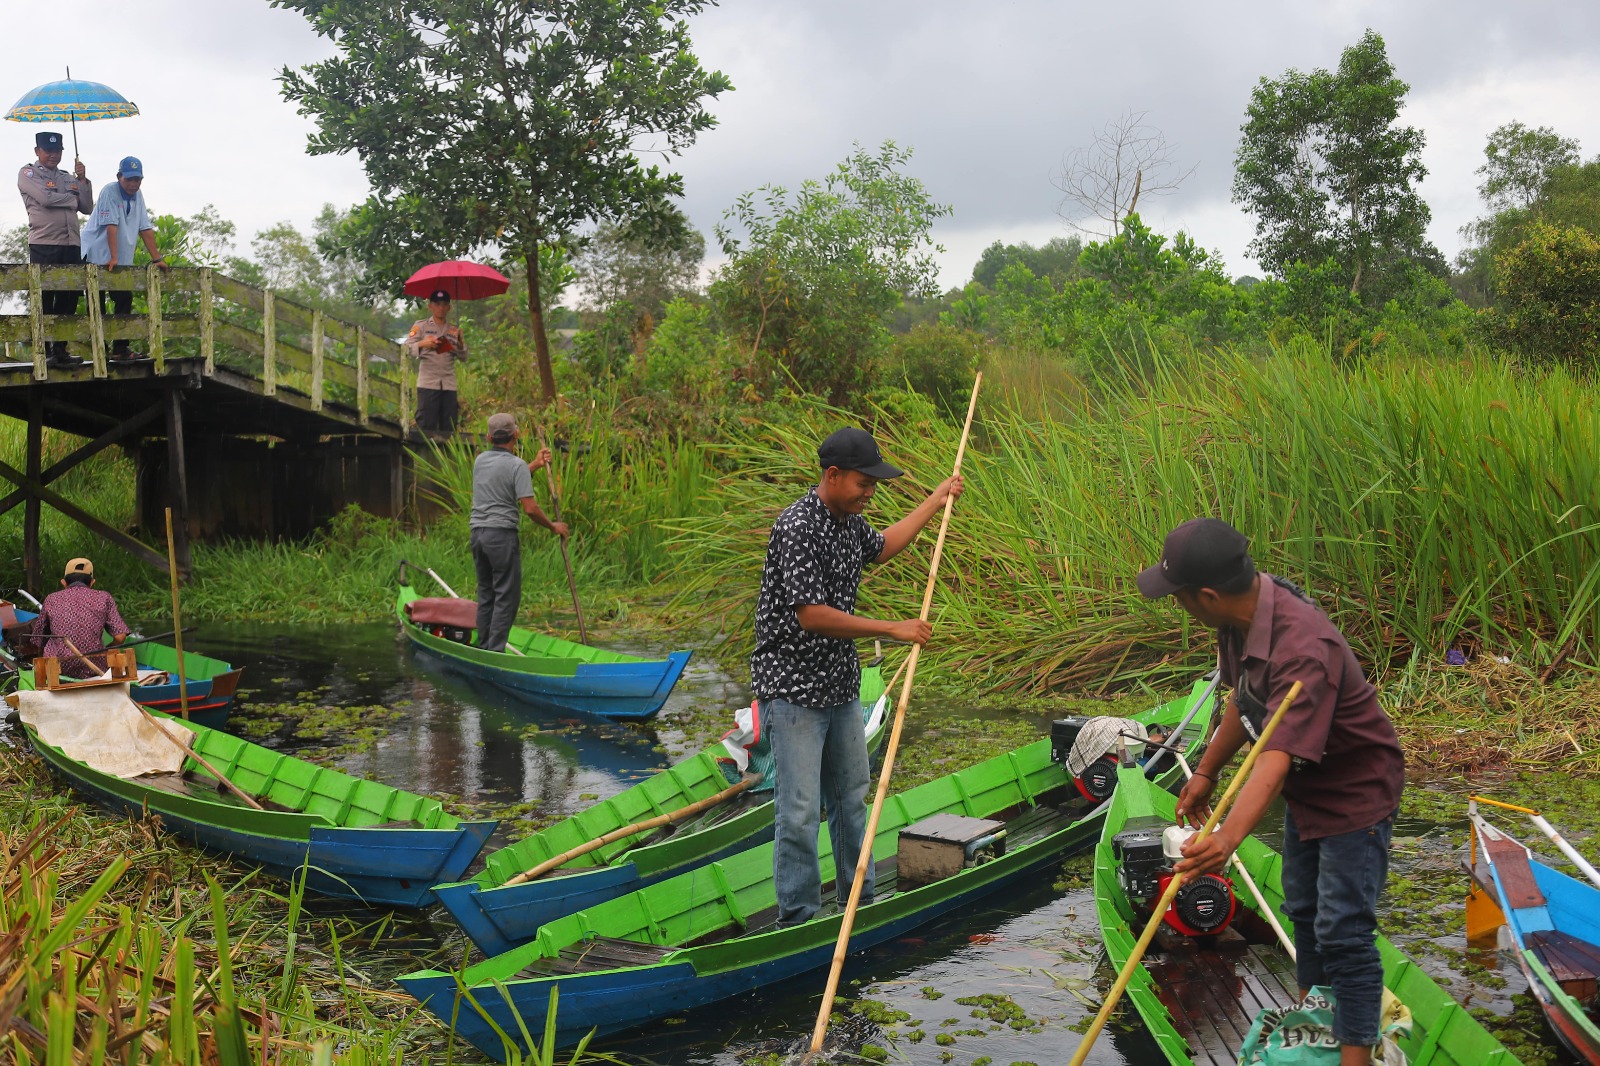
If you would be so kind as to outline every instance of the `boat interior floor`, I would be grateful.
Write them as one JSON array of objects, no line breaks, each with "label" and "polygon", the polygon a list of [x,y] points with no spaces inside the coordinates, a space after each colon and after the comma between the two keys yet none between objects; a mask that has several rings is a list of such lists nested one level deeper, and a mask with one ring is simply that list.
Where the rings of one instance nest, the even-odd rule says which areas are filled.
[{"label": "boat interior floor", "polygon": [[1234,1066],[1255,1016],[1263,1009],[1290,1006],[1299,999],[1293,961],[1274,943],[1260,943],[1232,928],[1208,941],[1175,937],[1159,955],[1148,955],[1143,963],[1153,977],[1157,994],[1171,1016],[1176,1031],[1187,1041],[1193,1061],[1200,1066]]},{"label": "boat interior floor", "polygon": [[[657,962],[680,949],[676,946],[664,946],[624,939],[593,937],[573,944],[561,950],[556,958],[538,958],[516,974],[519,979],[575,974]],[[1082,816],[1084,808],[1065,809],[1042,805],[1022,808],[1007,823],[1007,849],[1015,849],[1037,841],[1068,826]],[[747,917],[743,924],[731,923],[682,946],[691,947],[720,943],[777,928],[777,909],[775,905]],[[881,901],[894,893],[896,886],[897,857],[888,856],[874,863],[874,896]],[[835,899],[835,882],[828,878],[821,888],[825,903],[813,920],[828,919],[844,909]]]},{"label": "boat interior floor", "polygon": [[1600,987],[1600,948],[1568,933],[1557,930],[1530,931],[1526,936],[1526,943],[1567,993],[1586,1006],[1592,1006]]}]

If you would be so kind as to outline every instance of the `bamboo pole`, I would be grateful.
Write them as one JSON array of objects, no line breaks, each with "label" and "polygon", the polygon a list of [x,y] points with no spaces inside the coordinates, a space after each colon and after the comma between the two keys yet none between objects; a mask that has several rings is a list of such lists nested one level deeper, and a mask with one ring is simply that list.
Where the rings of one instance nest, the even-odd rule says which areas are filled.
[{"label": "bamboo pole", "polygon": [[[560,547],[579,628],[580,643],[587,644],[586,627],[568,551],[567,537],[561,536]],[[553,452],[551,462],[546,464],[547,479],[552,503],[552,521],[561,522],[560,502],[553,474]],[[544,427],[540,427],[540,437],[542,449],[550,450]]]},{"label": "bamboo pole", "polygon": [[148,709],[130,698],[130,702],[134,704],[145,718],[166,738],[252,808],[259,810],[266,810],[255,798],[241,789],[186,743],[167,731],[158,719],[151,714]]},{"label": "bamboo pole", "polygon": [[[922,645],[913,643],[905,665],[906,675],[896,709],[896,713],[875,796],[859,851],[858,861],[810,1045],[811,1053],[819,1051],[823,1043],[865,878],[872,863],[872,849],[881,812],[886,796],[902,731],[910,693]],[[926,622],[929,616],[944,544],[955,499],[948,495],[945,501],[919,617]],[[959,476],[983,376],[980,371],[975,380],[951,476]]]},{"label": "bamboo pole", "polygon": [[[1081,1066],[1129,982],[1133,971],[1140,963],[1174,897],[1188,878],[1181,872],[1173,877],[1157,903],[1145,928],[1125,963],[1112,988],[1080,1042],[1068,1066]],[[1303,686],[1297,681],[1292,686],[1250,750],[1220,801],[1213,809],[1194,839],[1202,842],[1210,835],[1254,767],[1254,763],[1293,702],[1301,692]]]},{"label": "bamboo pole", "polygon": [[185,668],[179,603],[178,570],[176,558],[172,510],[169,506],[165,511],[166,534],[174,632],[174,644],[176,653],[181,716],[187,721],[190,715],[187,695],[188,679]]},{"label": "bamboo pole", "polygon": [[542,862],[506,881],[507,887],[533,880],[573,859],[596,850],[608,844],[648,830],[671,824],[707,810],[752,787],[764,778],[759,774],[747,774],[738,782],[713,795],[661,815],[614,830]]}]

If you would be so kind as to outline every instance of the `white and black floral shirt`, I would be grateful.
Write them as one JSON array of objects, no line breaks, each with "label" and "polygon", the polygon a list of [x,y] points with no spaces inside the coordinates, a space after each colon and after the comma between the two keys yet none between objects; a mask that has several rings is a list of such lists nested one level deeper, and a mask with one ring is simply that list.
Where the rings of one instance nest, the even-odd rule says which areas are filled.
[{"label": "white and black floral shirt", "polygon": [[813,709],[842,705],[859,697],[860,665],[854,642],[805,632],[798,623],[797,607],[818,604],[853,613],[863,566],[878,559],[886,539],[857,514],[841,521],[833,516],[814,489],[782,512],[772,527],[756,614],[757,645],[751,659],[752,689],[757,700],[780,699]]}]

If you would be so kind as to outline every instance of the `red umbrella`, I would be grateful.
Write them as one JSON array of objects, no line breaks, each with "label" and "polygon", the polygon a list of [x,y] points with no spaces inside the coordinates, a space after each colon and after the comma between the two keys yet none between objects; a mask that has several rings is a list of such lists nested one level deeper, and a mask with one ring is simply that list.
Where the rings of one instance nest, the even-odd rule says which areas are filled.
[{"label": "red umbrella", "polygon": [[405,283],[404,292],[408,295],[424,298],[441,289],[451,294],[453,300],[473,300],[504,294],[510,288],[510,280],[493,268],[468,261],[455,260],[432,264],[415,272]]}]

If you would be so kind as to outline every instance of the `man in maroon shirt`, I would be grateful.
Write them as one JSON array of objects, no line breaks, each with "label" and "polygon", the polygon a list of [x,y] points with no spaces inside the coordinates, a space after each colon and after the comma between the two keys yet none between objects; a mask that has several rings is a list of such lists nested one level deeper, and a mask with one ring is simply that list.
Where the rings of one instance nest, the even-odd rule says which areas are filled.
[{"label": "man in maroon shirt", "polygon": [[105,646],[105,633],[111,633],[111,645],[121,644],[129,631],[111,594],[94,587],[93,563],[85,558],[77,558],[68,562],[62,582],[62,589],[47,596],[34,623],[34,636],[49,636],[42,654],[60,659],[62,675],[80,678],[97,676],[106,670],[104,655],[87,655],[94,668],[77,653],[97,651]]},{"label": "man in maroon shirt", "polygon": [[1242,745],[1253,740],[1296,680],[1304,687],[1267,744],[1223,823],[1203,842],[1190,841],[1176,869],[1195,875],[1220,871],[1281,791],[1286,801],[1282,878],[1286,915],[1293,923],[1301,994],[1318,984],[1331,985],[1335,999],[1333,1033],[1341,1044],[1341,1066],[1368,1066],[1378,1038],[1383,974],[1376,942],[1376,901],[1386,879],[1390,838],[1404,780],[1403,756],[1392,725],[1344,637],[1304,593],[1283,579],[1256,571],[1245,537],[1224,521],[1202,517],[1185,523],[1167,535],[1161,561],[1138,575],[1139,589],[1149,599],[1174,596],[1189,615],[1217,631],[1222,682],[1233,689],[1222,722],[1177,803],[1178,818],[1195,823],[1209,811],[1209,798],[1219,774]]}]

